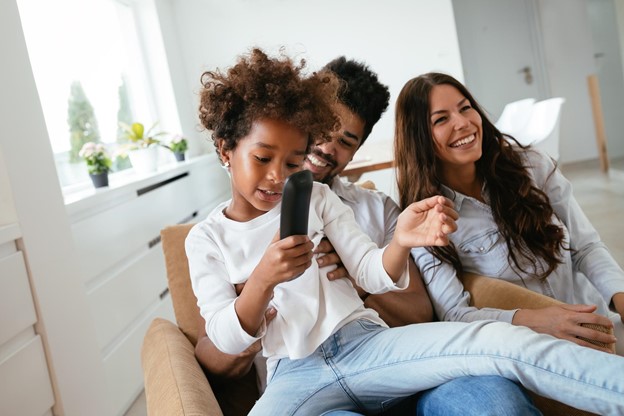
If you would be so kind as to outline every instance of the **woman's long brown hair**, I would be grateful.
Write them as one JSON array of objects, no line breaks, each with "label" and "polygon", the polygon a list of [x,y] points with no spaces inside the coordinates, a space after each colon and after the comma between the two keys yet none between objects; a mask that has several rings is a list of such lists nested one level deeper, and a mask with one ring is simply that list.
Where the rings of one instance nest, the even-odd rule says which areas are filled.
[{"label": "woman's long brown hair", "polygon": [[[564,234],[561,228],[552,222],[553,209],[547,195],[533,184],[520,152],[509,143],[491,122],[467,89],[458,81],[449,75],[438,73],[428,73],[408,81],[402,89],[396,102],[395,117],[395,158],[397,169],[397,180],[401,208],[405,209],[410,203],[441,193],[441,174],[435,150],[429,115],[429,99],[431,90],[437,85],[446,84],[455,88],[466,98],[481,117],[483,137],[481,158],[476,162],[476,174],[485,181],[494,220],[507,245],[510,259],[518,270],[527,272],[525,260],[532,265],[538,278],[546,278],[561,262],[561,253],[564,248]],[[445,247],[431,247],[427,248],[439,261],[450,263],[461,277],[462,267],[456,248],[452,244]],[[544,261],[545,267],[540,266],[539,259]]]}]

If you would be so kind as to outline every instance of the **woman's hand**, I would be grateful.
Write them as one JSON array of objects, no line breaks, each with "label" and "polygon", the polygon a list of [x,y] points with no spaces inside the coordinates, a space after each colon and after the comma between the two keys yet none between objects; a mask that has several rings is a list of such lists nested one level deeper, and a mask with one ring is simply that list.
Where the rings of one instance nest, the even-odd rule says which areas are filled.
[{"label": "woman's hand", "polygon": [[537,332],[551,335],[561,339],[565,339],[580,345],[607,352],[612,352],[608,349],[581,339],[582,338],[593,340],[606,344],[616,343],[616,338],[612,335],[590,328],[581,326],[581,324],[592,324],[604,326],[609,328],[613,326],[612,322],[606,317],[593,313],[596,309],[596,305],[568,305],[567,304],[539,309],[522,309],[517,311],[512,321],[513,324],[526,326]]},{"label": "woman's hand", "polygon": [[443,246],[449,243],[448,235],[456,230],[457,226],[455,222],[458,218],[458,215],[451,200],[441,196],[435,196],[410,204],[399,216],[395,233],[398,244],[403,247]]},{"label": "woman's hand", "polygon": [[617,312],[619,314],[622,321],[624,324],[624,292],[620,292],[618,293],[617,293],[613,296],[612,301]]}]

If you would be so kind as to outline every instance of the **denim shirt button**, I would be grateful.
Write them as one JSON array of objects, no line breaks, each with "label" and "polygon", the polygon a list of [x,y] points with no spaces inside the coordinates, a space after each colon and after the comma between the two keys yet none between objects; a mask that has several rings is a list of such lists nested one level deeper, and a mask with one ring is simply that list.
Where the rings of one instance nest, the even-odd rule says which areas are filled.
[{"label": "denim shirt button", "polygon": [[484,251],[484,247],[480,247],[479,249],[480,251]]}]

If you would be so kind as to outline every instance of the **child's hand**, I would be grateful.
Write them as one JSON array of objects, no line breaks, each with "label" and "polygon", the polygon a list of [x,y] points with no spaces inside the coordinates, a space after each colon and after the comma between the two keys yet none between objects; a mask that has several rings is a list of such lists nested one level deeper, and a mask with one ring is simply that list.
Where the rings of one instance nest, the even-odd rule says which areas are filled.
[{"label": "child's hand", "polygon": [[272,241],[254,272],[256,276],[261,279],[267,284],[273,286],[283,282],[289,281],[297,277],[307,269],[311,264],[313,244],[307,235],[295,235],[279,240],[279,231],[275,236]]},{"label": "child's hand", "polygon": [[443,246],[449,243],[448,235],[458,229],[455,220],[459,218],[457,213],[453,208],[453,203],[447,198],[440,196],[434,196],[418,202],[413,203],[406,208],[400,215],[398,219],[395,235],[399,244],[404,247]]}]

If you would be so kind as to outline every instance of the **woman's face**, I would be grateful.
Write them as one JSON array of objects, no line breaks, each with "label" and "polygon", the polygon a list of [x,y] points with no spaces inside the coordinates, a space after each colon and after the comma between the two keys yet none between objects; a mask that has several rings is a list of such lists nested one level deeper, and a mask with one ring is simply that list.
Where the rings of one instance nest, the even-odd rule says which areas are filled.
[{"label": "woman's face", "polygon": [[473,165],[482,156],[482,120],[478,112],[472,106],[469,100],[465,97],[453,86],[446,84],[433,86],[429,98],[430,122],[436,154],[445,171],[459,169],[468,165]]}]

